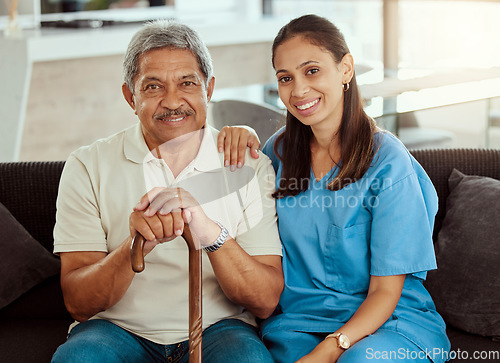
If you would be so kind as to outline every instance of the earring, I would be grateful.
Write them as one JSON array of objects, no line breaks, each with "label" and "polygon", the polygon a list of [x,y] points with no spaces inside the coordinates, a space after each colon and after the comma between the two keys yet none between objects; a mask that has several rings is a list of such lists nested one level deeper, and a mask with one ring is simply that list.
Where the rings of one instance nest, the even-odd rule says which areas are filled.
[{"label": "earring", "polygon": [[346,92],[348,91],[350,86],[349,83],[344,83],[343,86],[343,91]]}]

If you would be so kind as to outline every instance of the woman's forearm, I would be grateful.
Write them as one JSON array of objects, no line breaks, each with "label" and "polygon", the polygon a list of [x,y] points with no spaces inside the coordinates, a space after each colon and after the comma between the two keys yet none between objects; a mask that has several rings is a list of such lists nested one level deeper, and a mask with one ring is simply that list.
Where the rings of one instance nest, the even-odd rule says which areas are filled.
[{"label": "woman's forearm", "polygon": [[[351,344],[354,344],[368,335],[373,333],[382,326],[393,313],[397,305],[400,298],[404,283],[405,275],[396,275],[398,276],[371,277],[369,290],[367,296],[364,301],[349,320],[341,328],[336,331],[341,333],[348,337]],[[298,362],[302,363],[317,362],[336,362],[344,350],[338,346],[336,338],[329,338],[322,341],[312,352],[301,358]]]},{"label": "woman's forearm", "polygon": [[381,284],[375,284],[378,286],[371,287],[366,298],[349,321],[338,330],[349,337],[351,344],[355,343],[368,335],[373,333],[382,326],[393,313],[400,298],[405,276],[399,275],[397,276],[375,277],[375,279],[386,279],[385,283]]}]

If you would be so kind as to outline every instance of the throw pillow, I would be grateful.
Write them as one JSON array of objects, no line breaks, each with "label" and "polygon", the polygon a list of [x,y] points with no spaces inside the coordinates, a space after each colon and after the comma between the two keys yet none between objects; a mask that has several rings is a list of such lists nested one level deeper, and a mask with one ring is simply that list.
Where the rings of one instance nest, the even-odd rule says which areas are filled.
[{"label": "throw pillow", "polygon": [[450,325],[468,332],[485,336],[500,336],[500,180],[478,176],[466,176],[454,168],[448,180],[450,192],[446,202],[446,214],[436,242],[436,255],[439,269],[429,273],[426,285],[433,298],[438,311]]},{"label": "throw pillow", "polygon": [[0,264],[0,309],[8,305],[37,284],[54,275],[60,272],[60,261],[49,252],[25,230],[25,229],[12,215],[4,205],[0,202],[0,254],[3,260]]}]

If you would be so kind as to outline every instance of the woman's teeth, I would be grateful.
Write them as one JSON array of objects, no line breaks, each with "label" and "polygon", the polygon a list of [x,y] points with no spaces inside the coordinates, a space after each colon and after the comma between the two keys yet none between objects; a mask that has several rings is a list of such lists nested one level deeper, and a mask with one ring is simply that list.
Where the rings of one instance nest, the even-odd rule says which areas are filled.
[{"label": "woman's teeth", "polygon": [[295,106],[300,110],[304,110],[309,108],[313,106],[319,102],[319,99],[317,99],[313,101],[306,104],[299,106]]}]

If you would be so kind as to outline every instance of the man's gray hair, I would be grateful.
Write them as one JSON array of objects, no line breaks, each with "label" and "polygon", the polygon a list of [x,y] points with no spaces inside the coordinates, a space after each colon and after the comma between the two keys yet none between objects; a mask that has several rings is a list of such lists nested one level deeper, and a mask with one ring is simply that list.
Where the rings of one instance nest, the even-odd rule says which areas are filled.
[{"label": "man's gray hair", "polygon": [[211,57],[206,46],[199,36],[197,32],[185,25],[172,21],[160,20],[146,23],[133,37],[128,46],[123,63],[124,81],[133,94],[134,92],[134,79],[138,72],[139,64],[139,59],[141,55],[151,50],[165,48],[190,50],[196,58],[200,68],[205,78],[205,86],[208,87],[208,83],[213,76],[213,69]]}]

